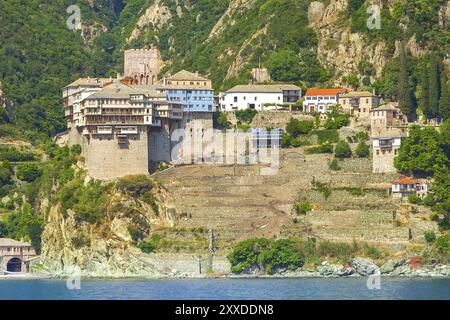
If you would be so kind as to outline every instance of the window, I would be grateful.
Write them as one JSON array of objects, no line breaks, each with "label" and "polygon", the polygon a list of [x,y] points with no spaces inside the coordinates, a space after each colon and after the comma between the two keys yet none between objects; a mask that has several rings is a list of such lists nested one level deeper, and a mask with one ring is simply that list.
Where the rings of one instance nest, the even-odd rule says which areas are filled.
[{"label": "window", "polygon": [[238,102],[238,97],[236,95],[234,98],[234,102]]},{"label": "window", "polygon": [[380,150],[376,150],[376,155],[379,155],[380,154],[379,151]]},{"label": "window", "polygon": [[257,97],[256,95],[254,100],[257,101]]}]

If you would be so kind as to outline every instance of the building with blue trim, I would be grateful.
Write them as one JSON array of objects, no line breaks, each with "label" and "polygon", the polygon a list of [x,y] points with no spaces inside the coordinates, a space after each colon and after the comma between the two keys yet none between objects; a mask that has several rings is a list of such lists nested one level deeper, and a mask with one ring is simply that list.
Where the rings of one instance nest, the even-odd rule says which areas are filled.
[{"label": "building with blue trim", "polygon": [[207,79],[197,73],[193,73],[183,70],[173,75],[169,75],[163,79],[163,86],[161,87],[166,93],[168,101],[183,105],[183,112],[213,112],[214,98],[211,80]]}]

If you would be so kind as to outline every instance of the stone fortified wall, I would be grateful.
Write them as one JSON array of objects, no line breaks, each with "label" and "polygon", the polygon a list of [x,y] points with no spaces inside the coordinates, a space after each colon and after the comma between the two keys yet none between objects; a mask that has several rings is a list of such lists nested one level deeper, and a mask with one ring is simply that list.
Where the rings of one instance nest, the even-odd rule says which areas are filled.
[{"label": "stone fortified wall", "polygon": [[92,178],[104,180],[110,180],[119,177],[136,174],[148,174],[149,170],[148,153],[148,134],[146,129],[139,129],[139,133],[129,137],[127,144],[119,144],[117,138],[113,135],[106,135],[100,138],[83,138],[82,148],[89,174]]}]

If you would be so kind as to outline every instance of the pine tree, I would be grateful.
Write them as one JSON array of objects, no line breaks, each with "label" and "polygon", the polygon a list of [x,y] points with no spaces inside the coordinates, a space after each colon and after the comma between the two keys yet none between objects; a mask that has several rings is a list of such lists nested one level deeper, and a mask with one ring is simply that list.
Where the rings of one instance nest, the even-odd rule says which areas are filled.
[{"label": "pine tree", "polygon": [[429,113],[427,116],[428,119],[436,118],[438,116],[439,110],[440,83],[440,64],[439,57],[434,54],[432,54],[430,58],[430,62],[429,85]]},{"label": "pine tree", "polygon": [[441,76],[441,92],[439,104],[439,113],[441,117],[445,120],[450,118],[450,103],[449,86],[447,78],[444,73]]}]

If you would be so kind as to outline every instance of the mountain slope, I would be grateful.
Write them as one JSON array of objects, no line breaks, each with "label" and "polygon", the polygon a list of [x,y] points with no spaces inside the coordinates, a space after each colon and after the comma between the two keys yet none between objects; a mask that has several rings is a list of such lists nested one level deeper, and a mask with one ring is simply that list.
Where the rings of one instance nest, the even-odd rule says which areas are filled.
[{"label": "mountain slope", "polygon": [[[83,30],[74,32],[66,29],[67,7],[73,3],[67,0],[57,0],[50,3],[41,0],[0,2],[0,80],[3,84],[6,98],[15,105],[7,121],[3,115],[0,121],[0,133],[4,135],[25,135],[28,139],[41,140],[65,130],[60,91],[63,86],[81,76],[113,76],[122,70],[123,50],[154,45],[161,51],[165,64],[162,73],[184,69],[200,72],[212,78],[216,90],[224,90],[236,84],[249,82],[251,68],[261,64],[268,67],[274,80],[294,82],[304,87],[339,85],[370,90],[374,88],[386,98],[395,99],[399,97],[399,54],[402,40],[407,50],[409,85],[413,96],[414,110],[420,103],[422,87],[420,76],[429,73],[430,63],[429,53],[433,53],[438,61],[438,72],[443,75],[443,85],[448,85],[450,31],[448,22],[450,7],[446,0],[379,0],[375,1],[353,0],[330,0],[324,1],[294,0],[113,0],[77,1],[81,8]],[[381,30],[367,30],[367,6],[372,3],[381,5]]]}]

